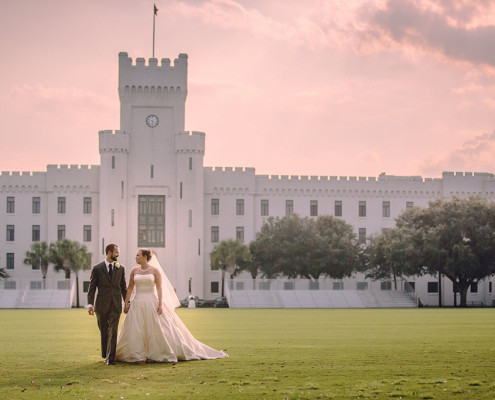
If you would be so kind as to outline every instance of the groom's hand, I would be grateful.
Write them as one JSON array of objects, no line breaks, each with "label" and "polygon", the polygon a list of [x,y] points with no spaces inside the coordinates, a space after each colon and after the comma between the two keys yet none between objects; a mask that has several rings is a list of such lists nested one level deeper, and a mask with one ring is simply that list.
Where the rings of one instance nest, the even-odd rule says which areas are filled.
[{"label": "groom's hand", "polygon": [[130,303],[126,303],[124,309],[124,314],[127,314],[130,308]]},{"label": "groom's hand", "polygon": [[89,308],[88,306],[88,314],[90,315],[94,315],[94,308],[90,306]]}]

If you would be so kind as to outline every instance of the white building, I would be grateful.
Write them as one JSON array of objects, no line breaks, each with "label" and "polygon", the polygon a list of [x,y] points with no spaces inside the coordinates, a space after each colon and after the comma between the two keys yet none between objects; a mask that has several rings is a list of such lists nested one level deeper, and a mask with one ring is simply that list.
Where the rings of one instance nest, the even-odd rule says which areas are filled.
[{"label": "white building", "polygon": [[[459,173],[446,172],[438,179],[425,179],[419,176],[402,177],[386,175],[377,177],[297,176],[278,176],[256,175],[254,168],[203,167],[205,134],[200,132],[185,132],[185,104],[187,93],[187,55],[181,53],[172,66],[169,59],[150,59],[146,66],[144,58],[138,58],[134,64],[126,53],[119,53],[119,93],[121,105],[120,131],[99,131],[99,149],[102,163],[98,166],[48,165],[46,172],[2,172],[0,179],[0,232],[4,232],[0,242],[0,266],[6,268],[12,279],[4,283],[4,292],[26,286],[36,288],[41,286],[41,274],[22,262],[33,241],[51,242],[64,237],[85,244],[91,253],[93,265],[103,258],[105,245],[114,242],[120,244],[121,254],[119,261],[130,270],[138,247],[150,247],[156,252],[180,298],[188,296],[190,284],[193,294],[201,298],[216,298],[220,293],[221,272],[211,270],[209,254],[217,242],[230,238],[237,238],[247,243],[253,239],[268,216],[281,217],[289,213],[297,213],[302,216],[335,215],[352,224],[361,240],[372,234],[394,226],[394,217],[411,205],[427,206],[429,200],[456,195],[462,197],[477,194],[495,200],[495,177],[488,173]],[[425,304],[437,305],[438,298],[433,282],[438,282],[436,277],[410,278],[416,283],[416,292]],[[492,304],[491,280],[487,279],[468,294],[468,301]],[[452,283],[444,278],[444,304],[453,304]],[[89,278],[89,270],[80,274],[80,288],[83,305]],[[338,284],[340,288],[356,290],[356,285],[365,279],[359,276]],[[50,266],[48,277],[64,278]]]}]

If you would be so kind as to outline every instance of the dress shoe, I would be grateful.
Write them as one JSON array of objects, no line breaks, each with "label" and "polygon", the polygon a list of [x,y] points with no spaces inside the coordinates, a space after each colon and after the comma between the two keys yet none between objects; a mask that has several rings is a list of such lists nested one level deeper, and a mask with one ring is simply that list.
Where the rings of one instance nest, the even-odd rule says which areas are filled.
[{"label": "dress shoe", "polygon": [[106,361],[106,365],[116,365],[116,362],[113,360],[111,360],[107,359]]}]

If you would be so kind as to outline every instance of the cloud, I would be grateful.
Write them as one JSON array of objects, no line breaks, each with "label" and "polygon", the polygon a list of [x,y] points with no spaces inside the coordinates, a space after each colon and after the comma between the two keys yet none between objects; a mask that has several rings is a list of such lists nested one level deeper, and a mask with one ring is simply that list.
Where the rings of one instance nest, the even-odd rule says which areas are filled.
[{"label": "cloud", "polygon": [[491,133],[487,133],[478,135],[466,141],[460,146],[449,151],[445,154],[441,155],[436,155],[430,154],[423,159],[419,169],[423,173],[430,175],[437,175],[444,171],[493,171],[493,160],[495,156],[495,130]]}]

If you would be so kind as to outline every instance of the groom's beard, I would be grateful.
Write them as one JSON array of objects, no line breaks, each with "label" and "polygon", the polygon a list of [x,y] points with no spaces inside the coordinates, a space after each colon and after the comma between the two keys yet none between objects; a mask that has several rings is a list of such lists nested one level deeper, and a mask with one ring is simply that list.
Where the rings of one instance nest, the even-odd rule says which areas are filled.
[{"label": "groom's beard", "polygon": [[117,257],[113,256],[111,258],[114,262],[117,261]]}]

